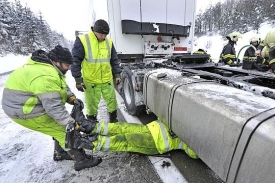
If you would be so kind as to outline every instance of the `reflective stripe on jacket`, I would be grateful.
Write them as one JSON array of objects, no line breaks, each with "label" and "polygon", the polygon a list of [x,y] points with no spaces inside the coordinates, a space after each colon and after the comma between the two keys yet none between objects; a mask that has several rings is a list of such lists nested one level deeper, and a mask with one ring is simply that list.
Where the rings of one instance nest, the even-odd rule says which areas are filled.
[{"label": "reflective stripe on jacket", "polygon": [[227,45],[225,45],[221,53],[221,61],[224,62],[224,63],[229,65],[233,63],[234,60],[235,62],[236,58],[236,52],[234,46],[234,42],[230,41],[229,41]]},{"label": "reflective stripe on jacket", "polygon": [[110,62],[111,55],[112,43],[111,39],[107,38],[106,37],[105,41],[99,42],[98,41],[92,30],[88,33],[83,35],[78,36],[84,48],[85,56],[83,61],[82,62],[82,74],[85,81],[96,84],[106,83],[111,81],[113,77],[112,74],[112,70]]},{"label": "reflective stripe on jacket", "polygon": [[173,146],[172,144],[173,142],[168,130],[164,123],[163,123],[159,121],[154,121],[146,125],[149,129],[151,133],[156,144],[155,144],[157,149],[160,154],[162,154],[169,151],[173,150]]},{"label": "reflective stripe on jacket", "polygon": [[5,113],[11,118],[20,119],[24,119],[24,120],[37,117],[42,115],[47,114],[60,124],[65,125],[69,122],[74,120],[67,111],[64,105],[67,99],[67,95],[71,93],[65,81],[65,76],[60,76],[56,68],[49,64],[34,61],[29,57],[28,63],[17,69],[11,74],[6,83],[3,93],[2,106]]},{"label": "reflective stripe on jacket", "polygon": [[250,61],[256,61],[257,59],[256,55],[255,57],[255,52],[254,48],[250,47],[246,49],[245,54],[244,52],[243,60]]}]

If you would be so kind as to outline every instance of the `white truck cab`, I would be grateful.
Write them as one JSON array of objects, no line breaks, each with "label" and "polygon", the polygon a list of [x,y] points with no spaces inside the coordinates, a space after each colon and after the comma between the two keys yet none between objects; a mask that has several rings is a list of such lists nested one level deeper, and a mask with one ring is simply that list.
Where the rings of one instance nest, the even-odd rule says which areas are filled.
[{"label": "white truck cab", "polygon": [[194,29],[195,17],[196,0],[116,0],[107,0],[109,25],[110,25],[110,36],[121,59],[154,57],[166,55],[179,54],[189,54],[193,52]]}]

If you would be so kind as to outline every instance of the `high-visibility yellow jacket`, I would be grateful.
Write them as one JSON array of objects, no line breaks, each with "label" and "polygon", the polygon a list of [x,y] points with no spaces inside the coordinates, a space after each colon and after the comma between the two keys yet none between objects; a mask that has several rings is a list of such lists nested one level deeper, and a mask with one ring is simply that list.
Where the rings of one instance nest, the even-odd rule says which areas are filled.
[{"label": "high-visibility yellow jacket", "polygon": [[88,82],[97,84],[106,83],[111,81],[113,77],[112,74],[112,70],[110,62],[112,46],[112,41],[108,38],[107,37],[105,41],[99,42],[98,41],[92,30],[88,33],[83,35],[79,35],[79,38],[84,48],[85,56],[83,61],[82,62],[82,75],[84,79]]},{"label": "high-visibility yellow jacket", "polygon": [[17,69],[11,74],[6,83],[3,93],[2,106],[4,111],[10,118],[27,120],[29,119],[38,117],[47,114],[60,124],[65,125],[69,122],[74,121],[74,120],[67,111],[64,105],[66,102],[69,96],[73,95],[65,81],[65,76],[59,73],[55,67],[49,63],[38,62],[33,60],[29,57],[28,63]]}]

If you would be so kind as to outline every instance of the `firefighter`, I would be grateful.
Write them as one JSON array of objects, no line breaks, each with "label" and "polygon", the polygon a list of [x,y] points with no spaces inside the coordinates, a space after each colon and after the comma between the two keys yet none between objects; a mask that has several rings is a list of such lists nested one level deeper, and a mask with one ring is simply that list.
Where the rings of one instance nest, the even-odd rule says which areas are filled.
[{"label": "firefighter", "polygon": [[[194,54],[201,54],[199,55],[207,54],[207,51],[203,50],[205,49],[199,48],[198,50],[193,53]],[[204,60],[206,62],[212,62],[212,59],[210,57]]]},{"label": "firefighter", "polygon": [[[72,56],[69,50],[58,45],[53,49],[48,52],[48,53],[42,50],[36,50],[28,60],[26,64],[12,72],[7,81],[4,88],[2,97],[2,107],[4,112],[15,122],[27,128],[50,136],[55,139],[55,145],[54,160],[74,159],[75,163],[74,165],[76,170],[96,166],[102,161],[100,157],[88,155],[85,152],[82,148],[76,149],[68,149],[64,150],[65,146],[66,129],[66,125],[75,122],[74,118],[72,118],[65,108],[65,103],[74,104],[79,104],[83,109],[83,104],[81,100],[76,98],[66,83],[65,75],[73,61]],[[86,126],[84,122],[82,126]]]},{"label": "firefighter", "polygon": [[108,23],[104,20],[100,19],[95,22],[93,27],[91,27],[91,31],[86,34],[80,35],[76,39],[72,51],[73,59],[73,63],[71,67],[71,71],[72,75],[75,79],[76,83],[76,88],[80,91],[84,92],[85,98],[86,113],[88,119],[97,120],[96,115],[97,117],[98,106],[102,95],[107,105],[107,109],[109,113],[110,118],[110,122],[117,122],[117,106],[118,108],[115,92],[113,80],[113,75],[115,76],[115,80],[116,84],[119,84],[121,80],[120,73],[121,73],[120,62],[117,55],[114,45],[111,39],[106,37],[109,33],[110,29]]},{"label": "firefighter", "polygon": [[269,67],[272,72],[275,73],[275,29],[272,29],[272,30],[268,32],[265,38],[265,44],[269,50]]},{"label": "firefighter", "polygon": [[221,51],[220,61],[225,63],[226,65],[230,65],[234,63],[235,60],[236,62],[236,52],[234,46],[237,43],[238,39],[242,37],[240,33],[238,32],[233,32],[227,36],[225,37],[228,39],[228,43],[224,46],[222,52]]},{"label": "firefighter", "polygon": [[200,48],[198,50],[193,53],[194,54],[207,54],[207,53],[204,49]]},{"label": "firefighter", "polygon": [[[243,61],[251,61],[255,62],[257,60],[257,56],[255,54],[255,49],[252,47],[248,47],[250,48],[247,48],[245,52],[243,57]],[[255,36],[251,37],[250,41],[250,45],[254,46],[257,49],[260,43],[261,39],[258,37],[260,36],[254,35]]]}]

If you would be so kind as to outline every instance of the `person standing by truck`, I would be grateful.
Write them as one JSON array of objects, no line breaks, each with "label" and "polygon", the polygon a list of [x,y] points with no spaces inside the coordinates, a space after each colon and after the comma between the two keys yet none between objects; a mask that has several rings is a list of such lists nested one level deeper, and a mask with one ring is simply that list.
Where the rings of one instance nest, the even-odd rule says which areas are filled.
[{"label": "person standing by truck", "polygon": [[120,62],[117,55],[116,50],[113,43],[111,39],[106,37],[109,33],[110,28],[108,24],[105,20],[99,19],[94,24],[90,31],[86,34],[80,35],[76,38],[72,51],[73,59],[73,63],[71,67],[71,71],[72,75],[75,79],[76,83],[76,87],[79,91],[84,92],[86,108],[86,115],[88,119],[97,120],[96,116],[97,116],[98,105],[100,101],[102,95],[107,105],[107,109],[109,113],[110,118],[110,122],[117,122],[117,102],[116,98],[114,85],[113,80],[114,75],[116,84],[119,84],[121,80],[120,73],[121,73]]},{"label": "person standing by truck", "polygon": [[220,61],[225,63],[226,65],[230,65],[234,63],[235,60],[236,62],[236,52],[234,46],[237,42],[240,37],[241,39],[241,34],[238,32],[233,32],[227,36],[225,37],[228,39],[228,43],[224,46],[222,52],[221,51]]},{"label": "person standing by truck", "polygon": [[[255,54],[255,51],[253,47],[248,47],[250,48],[247,48],[245,52],[243,58],[243,62],[244,60],[248,61],[252,61],[254,62],[258,59],[257,58]],[[254,46],[257,49],[260,43],[261,39],[260,40],[259,36],[255,35],[251,37],[250,40],[250,45]]]}]

